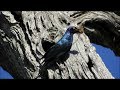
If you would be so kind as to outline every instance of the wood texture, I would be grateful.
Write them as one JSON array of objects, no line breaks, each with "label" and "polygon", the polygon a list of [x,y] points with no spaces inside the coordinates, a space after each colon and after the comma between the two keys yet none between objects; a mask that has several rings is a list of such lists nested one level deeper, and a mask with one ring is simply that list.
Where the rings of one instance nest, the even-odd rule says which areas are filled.
[{"label": "wood texture", "polygon": [[[119,49],[120,44],[119,39],[118,41],[120,35],[119,28],[120,17],[116,14],[112,12],[92,11],[58,11],[1,11],[0,14],[0,65],[6,70],[11,73],[14,78],[19,79],[36,79],[34,78],[41,79],[114,79],[114,78],[106,67],[101,58],[96,52],[96,50],[94,46],[92,46],[91,42],[94,43],[107,47],[113,50],[116,54],[116,55],[120,55],[120,47]],[[65,60],[60,60],[60,62],[55,65],[51,65],[50,69],[44,70],[43,71],[43,66],[41,69],[41,64],[39,64],[39,60],[41,62],[45,59],[40,60],[40,59],[47,49],[55,43],[61,38],[69,24],[77,24],[81,29],[81,25],[83,25],[84,31],[84,33],[78,35],[76,34],[74,35],[74,39],[72,47],[70,51],[70,53],[69,57]]]}]

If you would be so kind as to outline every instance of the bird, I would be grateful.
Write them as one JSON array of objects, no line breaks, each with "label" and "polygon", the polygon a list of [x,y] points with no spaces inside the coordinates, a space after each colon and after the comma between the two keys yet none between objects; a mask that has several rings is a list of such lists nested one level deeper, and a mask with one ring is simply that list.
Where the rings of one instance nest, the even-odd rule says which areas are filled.
[{"label": "bird", "polygon": [[54,62],[52,63],[57,62],[57,60],[60,60],[58,59],[65,57],[66,54],[70,51],[72,44],[73,40],[73,36],[75,33],[79,33],[79,29],[75,26],[69,26],[66,31],[65,33],[59,41],[54,45],[48,49],[41,59],[44,58],[45,58],[43,62],[41,63],[45,62],[44,63],[46,67],[50,62]]}]

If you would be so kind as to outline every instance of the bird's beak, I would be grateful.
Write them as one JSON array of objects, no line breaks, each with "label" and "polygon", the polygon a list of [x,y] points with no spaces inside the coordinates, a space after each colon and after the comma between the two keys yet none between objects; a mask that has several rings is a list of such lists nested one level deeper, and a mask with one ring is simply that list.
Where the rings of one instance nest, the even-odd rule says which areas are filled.
[{"label": "bird's beak", "polygon": [[82,34],[84,32],[84,28],[83,25],[78,26],[78,25],[75,24],[74,27],[74,32],[72,33],[78,33]]},{"label": "bird's beak", "polygon": [[76,30],[75,33],[80,33],[79,30]]},{"label": "bird's beak", "polygon": [[79,31],[81,30],[77,27],[76,26],[74,34],[75,33],[81,33]]}]

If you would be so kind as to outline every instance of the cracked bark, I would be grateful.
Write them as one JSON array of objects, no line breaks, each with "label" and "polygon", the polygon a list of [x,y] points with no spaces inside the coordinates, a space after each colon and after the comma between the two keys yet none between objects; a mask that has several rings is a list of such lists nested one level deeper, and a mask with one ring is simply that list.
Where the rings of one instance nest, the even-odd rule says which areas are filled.
[{"label": "cracked bark", "polygon": [[[46,78],[51,79],[109,79],[114,78],[106,67],[101,58],[96,52],[96,50],[94,46],[92,46],[91,42],[94,43],[104,46],[113,50],[116,55],[116,56],[120,56],[120,38],[120,24],[120,20],[119,13],[98,11],[44,11],[1,11],[0,14],[0,65],[11,74],[14,78],[19,79],[33,79],[37,77],[37,79],[42,79]],[[45,52],[61,38],[65,31],[67,26],[72,23],[76,23],[79,25],[83,25],[84,29],[84,33],[79,35],[74,35],[74,39],[72,47],[70,51],[70,53],[69,57],[65,60],[61,60],[61,62],[56,65],[51,65],[51,67],[43,72],[42,69],[38,66],[42,66],[38,63],[40,59]],[[38,74],[41,73],[43,74]]]}]

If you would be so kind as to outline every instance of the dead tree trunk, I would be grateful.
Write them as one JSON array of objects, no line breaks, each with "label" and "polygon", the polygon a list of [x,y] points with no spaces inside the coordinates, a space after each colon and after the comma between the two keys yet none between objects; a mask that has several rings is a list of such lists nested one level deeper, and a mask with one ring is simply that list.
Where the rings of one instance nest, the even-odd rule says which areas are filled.
[{"label": "dead tree trunk", "polygon": [[[91,12],[85,11],[87,12],[79,11],[1,11],[0,14],[0,65],[11,74],[14,78],[19,79],[33,79],[37,77],[40,79],[48,78],[51,79],[109,79],[114,78],[108,70],[100,57],[96,52],[96,50],[93,45],[89,42],[91,42],[102,45],[111,49],[115,52],[115,54],[120,56],[120,38],[120,24],[119,26],[120,21],[120,17],[116,14],[112,12],[92,11]],[[46,70],[47,74],[43,72],[42,71],[38,62],[47,49],[48,49],[55,43],[60,39],[65,31],[65,28],[72,23],[76,23],[81,26],[81,23],[84,27],[85,33],[81,34],[80,36],[74,35],[74,41],[71,49],[70,52],[69,58],[66,60],[61,60],[61,62],[56,66],[51,66],[51,68]],[[41,72],[44,74],[39,74]]]}]

